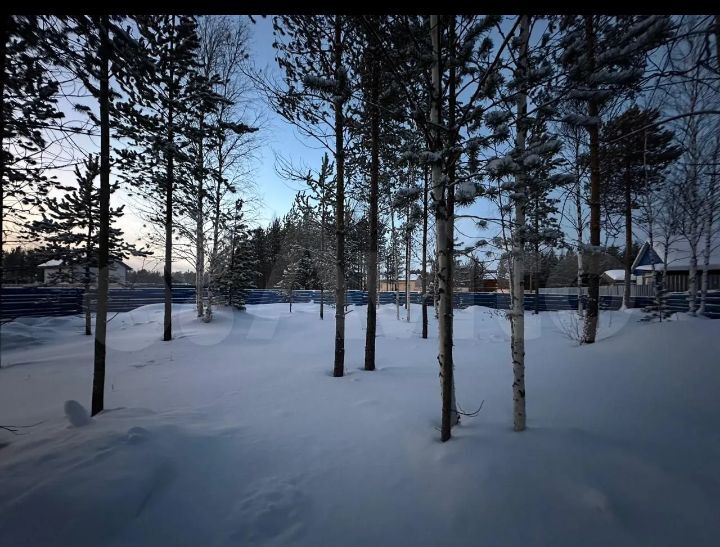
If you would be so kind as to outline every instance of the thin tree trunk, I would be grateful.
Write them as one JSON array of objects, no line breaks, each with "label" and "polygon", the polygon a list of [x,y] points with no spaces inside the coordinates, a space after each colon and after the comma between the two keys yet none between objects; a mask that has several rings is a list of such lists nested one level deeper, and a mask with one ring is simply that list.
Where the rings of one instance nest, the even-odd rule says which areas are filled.
[{"label": "thin tree trunk", "polygon": [[[91,228],[86,245],[86,251],[85,262],[86,260],[85,270],[83,303],[85,314],[85,335],[92,336],[91,319],[90,292],[90,278],[91,274],[90,267],[90,260],[92,259],[93,249],[92,250]],[[92,213],[91,209],[89,209],[91,215]]]},{"label": "thin tree trunk", "polygon": [[85,335],[89,336],[92,335],[92,317],[91,310],[90,289],[90,285],[87,281],[84,285],[83,302],[85,321]]},{"label": "thin tree trunk", "polygon": [[394,217],[394,211],[392,203],[390,207],[391,223],[391,228],[392,252],[394,275],[395,305],[396,303],[396,319],[400,320],[400,309],[399,286],[399,272],[398,255]]},{"label": "thin tree trunk", "polygon": [[[7,43],[11,19],[12,15],[2,15],[0,19],[0,289],[4,281],[4,253],[2,252],[4,241],[3,223],[4,215],[5,162],[4,145],[4,138],[6,131],[5,106],[5,75],[6,71]],[[0,332],[3,324],[0,320]],[[0,357],[0,369],[2,366],[2,362]],[[2,306],[2,302],[0,298],[0,309]]]},{"label": "thin tree trunk", "polygon": [[[599,271],[600,227],[600,177],[599,154],[599,122],[588,126],[590,141],[590,238],[591,252],[589,258],[588,289],[588,304],[585,319],[583,338],[584,343],[594,343],[596,338],[599,312]],[[588,45],[588,67],[591,72],[595,69],[595,36],[593,15],[585,15],[585,20]],[[588,106],[588,115],[597,121],[600,114],[596,99],[590,99]]]},{"label": "thin tree trunk", "polygon": [[198,165],[196,207],[196,294],[197,316],[202,318],[204,314],[204,263],[205,259],[204,254],[203,209],[204,186],[203,183],[204,160],[203,147],[204,145],[202,133],[204,125],[204,114],[200,114],[200,126],[198,144]]},{"label": "thin tree trunk", "polygon": [[714,220],[714,210],[716,206],[716,179],[717,175],[713,172],[710,176],[708,196],[706,202],[707,211],[705,222],[705,242],[703,252],[703,268],[701,282],[700,306],[697,313],[705,314],[706,310],[707,293],[709,286],[709,281],[710,259],[712,247],[712,240]]},{"label": "thin tree trunk", "polygon": [[433,278],[434,282],[433,299],[433,308],[434,314],[436,321],[439,317],[439,290],[438,271],[437,267],[438,261],[438,252],[435,248],[435,259],[433,265]]},{"label": "thin tree trunk", "polygon": [[[445,442],[451,438],[451,428],[459,417],[453,401],[453,395],[452,312],[453,289],[452,284],[452,241],[449,226],[452,222],[448,208],[447,195],[449,191],[446,180],[442,172],[442,163],[438,160],[432,164],[432,194],[436,220],[436,237],[439,304],[438,333],[439,348],[438,360],[440,372],[442,402],[441,419],[441,441]],[[442,90],[441,73],[440,28],[438,15],[430,15],[430,29],[433,51],[432,80],[432,94],[430,118],[432,126],[433,151],[437,153],[442,150],[442,139],[439,128],[441,121],[441,98]]]},{"label": "thin tree trunk", "polygon": [[625,272],[623,300],[622,307],[626,309],[630,308],[631,288],[631,269],[633,257],[632,256],[632,209],[631,188],[630,181],[626,178],[624,185],[625,241],[624,266]]},{"label": "thin tree trunk", "polygon": [[[174,172],[174,152],[172,148],[174,144],[174,110],[173,106],[174,96],[174,70],[171,62],[170,73],[171,84],[169,88],[168,103],[167,134],[168,146],[165,152],[166,162],[165,242],[164,285],[164,329],[163,340],[169,342],[172,338],[172,236],[173,220],[172,216]],[[174,48],[174,41],[171,37],[171,49]],[[174,25],[174,16],[171,24]]]},{"label": "thin tree trunk", "polygon": [[214,279],[217,277],[219,236],[221,217],[221,205],[222,175],[224,171],[224,164],[222,150],[222,141],[218,138],[218,163],[217,178],[215,186],[215,192],[213,205],[214,209],[213,216],[213,238],[211,254],[209,263],[208,282],[208,297],[207,304],[204,315],[204,321],[209,322],[212,318],[212,308],[214,295],[213,290]]},{"label": "thin tree trunk", "polygon": [[422,244],[422,290],[422,338],[427,340],[428,334],[428,321],[427,298],[427,247],[428,225],[428,172],[427,167],[423,167],[424,177],[423,204],[423,221]]},{"label": "thin tree trunk", "polygon": [[[515,191],[523,194],[522,198],[515,200],[515,219],[512,240],[512,254],[511,329],[511,349],[513,369],[513,405],[514,431],[523,431],[526,425],[525,371],[524,325],[524,276],[525,272],[524,257],[524,239],[526,200],[526,181],[524,175],[520,173],[515,176]],[[525,149],[527,133],[527,95],[523,85],[518,95],[517,106],[517,127],[515,149],[518,154],[522,154]],[[528,71],[527,59],[530,19],[528,15],[520,15],[520,55],[518,60],[519,78],[525,78]]]},{"label": "thin tree trunk", "polygon": [[[325,258],[325,251],[324,247],[326,214],[325,208],[324,193],[321,202],[321,215],[320,238],[320,256],[323,262]],[[324,269],[320,276],[320,319],[324,320],[324,278],[325,274]]]},{"label": "thin tree trunk", "polygon": [[92,336],[91,319],[90,298],[91,264],[93,256],[93,243],[92,239],[94,227],[93,222],[92,181],[90,181],[86,194],[86,201],[85,205],[88,223],[86,238],[85,265],[84,291],[83,300],[85,315],[85,335]]},{"label": "thin tree trunk", "polygon": [[[460,423],[460,415],[457,410],[455,389],[453,348],[454,344],[454,300],[455,256],[454,217],[457,160],[459,156],[453,155],[447,165],[447,216],[448,222],[446,227],[447,235],[445,246],[448,260],[447,277],[447,285],[449,289],[449,297],[445,301],[445,313],[449,320],[447,327],[449,334],[445,339],[445,355],[450,356],[450,402],[451,408],[450,413],[451,427]],[[454,150],[457,144],[458,132],[456,125],[456,64],[452,61],[449,65],[448,101],[448,150]],[[454,61],[456,53],[455,15],[449,15],[446,20],[448,21],[448,58]],[[442,119],[441,108],[442,97],[440,94],[439,115],[440,124]],[[439,59],[441,75],[443,71],[441,57]],[[439,143],[443,143],[440,135]]]},{"label": "thin tree trunk", "polygon": [[411,238],[411,232],[409,222],[409,205],[408,207],[408,217],[406,220],[406,241],[405,264],[406,265],[405,272],[405,297],[406,317],[406,321],[410,323],[410,260]]},{"label": "thin tree trunk", "polygon": [[370,169],[369,247],[367,271],[368,275],[368,288],[367,321],[365,351],[365,370],[371,371],[375,369],[376,321],[378,246],[378,197],[379,175],[379,111],[378,107],[379,93],[379,67],[376,52],[372,52],[371,93],[371,163]]},{"label": "thin tree trunk", "polygon": [[[336,239],[337,243],[335,305],[336,328],[334,366],[333,375],[337,377],[342,377],[344,373],[344,358],[345,350],[344,346],[345,326],[345,263],[344,190],[344,126],[343,103],[341,98],[337,97],[334,101],[335,129],[336,181]],[[334,39],[335,75],[338,82],[342,81],[342,39],[341,16],[336,14],[335,19]]]},{"label": "thin tree trunk", "polygon": [[577,279],[578,312],[581,317],[583,313],[583,301],[582,278],[584,273],[583,268],[583,260],[582,223],[581,193],[581,187],[579,179],[579,171],[577,175],[578,178],[576,196],[577,233],[577,260],[578,264]]},{"label": "thin tree trunk", "polygon": [[[534,247],[534,305],[534,313],[535,315],[539,314],[539,285],[540,267],[541,261],[539,240],[536,240]],[[539,198],[536,194],[535,199],[535,204],[534,227],[535,234],[539,234]],[[525,112],[528,110],[525,106]]]},{"label": "thin tree trunk", "polygon": [[697,266],[698,262],[697,257],[697,243],[698,239],[693,235],[693,241],[690,242],[690,262],[688,282],[689,302],[689,311],[690,315],[695,316],[697,313]]},{"label": "thin tree trunk", "polygon": [[97,302],[94,349],[94,363],[91,410],[91,415],[96,415],[104,409],[104,399],[108,295],[109,277],[110,188],[110,121],[109,117],[110,99],[109,80],[110,76],[109,39],[109,16],[102,15],[99,26],[100,40],[99,85],[100,146],[100,176],[99,209]]}]

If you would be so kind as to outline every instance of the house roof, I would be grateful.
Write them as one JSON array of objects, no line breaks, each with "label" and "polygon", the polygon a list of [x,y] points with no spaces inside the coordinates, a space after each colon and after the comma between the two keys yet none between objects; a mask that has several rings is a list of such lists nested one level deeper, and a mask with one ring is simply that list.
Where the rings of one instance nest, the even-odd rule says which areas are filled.
[{"label": "house roof", "polygon": [[[624,281],[625,277],[625,269],[611,269],[603,272],[603,276],[604,275],[614,281]],[[636,276],[631,274],[631,280],[635,280]]]},{"label": "house roof", "polygon": [[38,265],[37,267],[40,268],[56,267],[61,265],[63,261],[55,259],[53,259]]},{"label": "house roof", "polygon": [[[691,248],[687,239],[679,236],[673,236],[669,241],[667,252],[667,271],[684,271],[689,270],[691,253]],[[653,270],[653,263],[657,269],[661,269],[665,255],[665,245],[663,241],[655,241],[651,252],[649,242],[644,243],[633,264],[632,268],[634,272],[641,273]],[[720,237],[715,237],[711,242],[711,248],[709,264],[709,269],[720,269]],[[697,253],[698,268],[702,268],[704,263],[705,240],[704,236],[698,244]]]},{"label": "house roof", "polygon": [[[48,268],[59,267],[63,265],[63,261],[58,259],[52,259],[36,266],[39,268]],[[120,265],[124,266],[128,271],[134,269],[122,261],[118,260],[111,261],[111,263],[115,263],[116,265]]]}]

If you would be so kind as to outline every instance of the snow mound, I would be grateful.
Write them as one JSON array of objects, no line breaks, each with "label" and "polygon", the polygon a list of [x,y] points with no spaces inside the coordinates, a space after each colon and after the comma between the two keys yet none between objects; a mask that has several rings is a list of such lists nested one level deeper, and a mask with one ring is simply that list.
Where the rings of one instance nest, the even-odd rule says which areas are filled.
[{"label": "snow mound", "polygon": [[89,414],[82,404],[74,400],[69,400],[65,402],[64,407],[65,414],[69,422],[75,427],[82,427],[91,424],[91,418]]}]

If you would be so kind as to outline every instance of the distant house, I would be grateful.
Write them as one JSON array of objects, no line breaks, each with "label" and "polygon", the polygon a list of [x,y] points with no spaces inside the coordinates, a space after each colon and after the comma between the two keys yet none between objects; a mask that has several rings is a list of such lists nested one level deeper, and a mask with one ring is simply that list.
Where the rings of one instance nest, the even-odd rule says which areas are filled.
[{"label": "distant house", "polygon": [[[45,284],[78,286],[82,285],[85,274],[85,268],[79,265],[69,266],[65,266],[61,260],[50,260],[37,266],[43,271],[43,281]],[[126,285],[127,281],[127,272],[133,269],[121,260],[111,261],[109,269],[110,284]],[[92,285],[95,285],[95,280],[97,276],[98,268],[91,267],[90,270],[93,281]]]},{"label": "distant house", "polygon": [[[670,240],[667,252],[667,267],[666,290],[673,292],[680,292],[687,291],[690,266],[690,247],[688,242],[685,238],[675,237]],[[665,269],[663,258],[665,254],[665,247],[663,242],[656,241],[651,249],[649,242],[645,242],[641,248],[632,266],[632,271],[637,277],[637,283],[643,285],[653,284],[653,269],[658,273]],[[710,263],[708,269],[708,289],[720,289],[720,241],[714,241],[710,256]],[[697,251],[698,290],[700,287],[700,280],[704,266],[704,238]]]},{"label": "distant house", "polygon": [[[458,283],[453,287],[453,291],[457,293],[462,292],[494,292],[498,290],[498,280],[495,278],[485,278],[475,284],[475,286],[464,286]],[[406,282],[404,277],[396,281],[392,279],[381,279],[379,284],[381,292],[395,292],[397,282],[398,291],[402,293],[406,290]],[[422,292],[422,278],[420,274],[410,274],[409,286],[411,292]],[[428,273],[428,290],[431,290],[433,280],[430,273]]]},{"label": "distant house", "polygon": [[[393,279],[382,279],[379,283],[381,292],[395,292],[397,283],[397,289],[400,292],[406,292],[406,280],[402,278],[397,281]],[[422,288],[422,280],[419,274],[410,273],[409,286],[411,292],[421,292]],[[428,274],[428,279],[430,282],[430,277]]]},{"label": "distant house", "polygon": [[[612,269],[604,272],[601,276],[601,284],[608,285],[616,285],[620,286],[624,285],[625,277],[625,269]],[[637,279],[635,275],[631,275],[631,283],[635,284]]]}]

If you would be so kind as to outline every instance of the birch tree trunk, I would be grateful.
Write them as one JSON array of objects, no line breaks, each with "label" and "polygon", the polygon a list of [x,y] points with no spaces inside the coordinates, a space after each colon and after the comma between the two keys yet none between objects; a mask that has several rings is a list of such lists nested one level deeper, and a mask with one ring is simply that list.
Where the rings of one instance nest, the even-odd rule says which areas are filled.
[{"label": "birch tree trunk", "polygon": [[214,187],[215,192],[213,206],[214,208],[212,221],[213,225],[213,237],[208,276],[208,296],[207,305],[204,311],[204,321],[208,322],[212,320],[213,290],[213,284],[217,275],[218,263],[218,258],[219,238],[221,218],[221,206],[222,178],[224,170],[224,166],[222,144],[222,139],[218,139],[217,152],[218,162],[217,179]]},{"label": "birch tree trunk", "polygon": [[[524,431],[526,424],[524,341],[524,277],[525,269],[524,258],[527,185],[524,173],[518,173],[515,178],[515,192],[523,194],[521,198],[515,200],[514,213],[514,227],[512,235],[512,260],[511,323],[511,350],[513,369],[513,418],[515,431]],[[525,151],[527,133],[527,89],[522,85],[517,100],[517,126],[515,147],[516,153],[521,154]],[[518,60],[519,79],[525,78],[528,71],[527,54],[530,20],[529,15],[520,15],[520,52]]]},{"label": "birch tree trunk", "polygon": [[[5,110],[5,78],[7,59],[7,40],[11,18],[10,14],[5,14],[0,17],[0,251],[2,250],[4,242],[3,222],[4,216],[5,161],[4,148],[4,139],[6,131]],[[0,288],[4,280],[4,257],[2,251],[0,254]],[[2,361],[0,356],[0,369],[2,366]],[[0,332],[2,328],[2,323],[0,320]]]},{"label": "birch tree trunk", "polygon": [[203,140],[202,135],[203,121],[201,113],[200,126],[200,136],[198,140],[198,169],[196,205],[196,294],[197,317],[203,317],[204,313],[204,243],[203,220],[203,195],[204,191],[203,180],[204,159],[203,156]]},{"label": "birch tree trunk", "polygon": [[433,296],[433,308],[434,314],[436,321],[439,317],[439,294],[438,289],[439,285],[438,274],[438,252],[435,248],[435,260],[433,266],[433,275],[434,285]]}]

